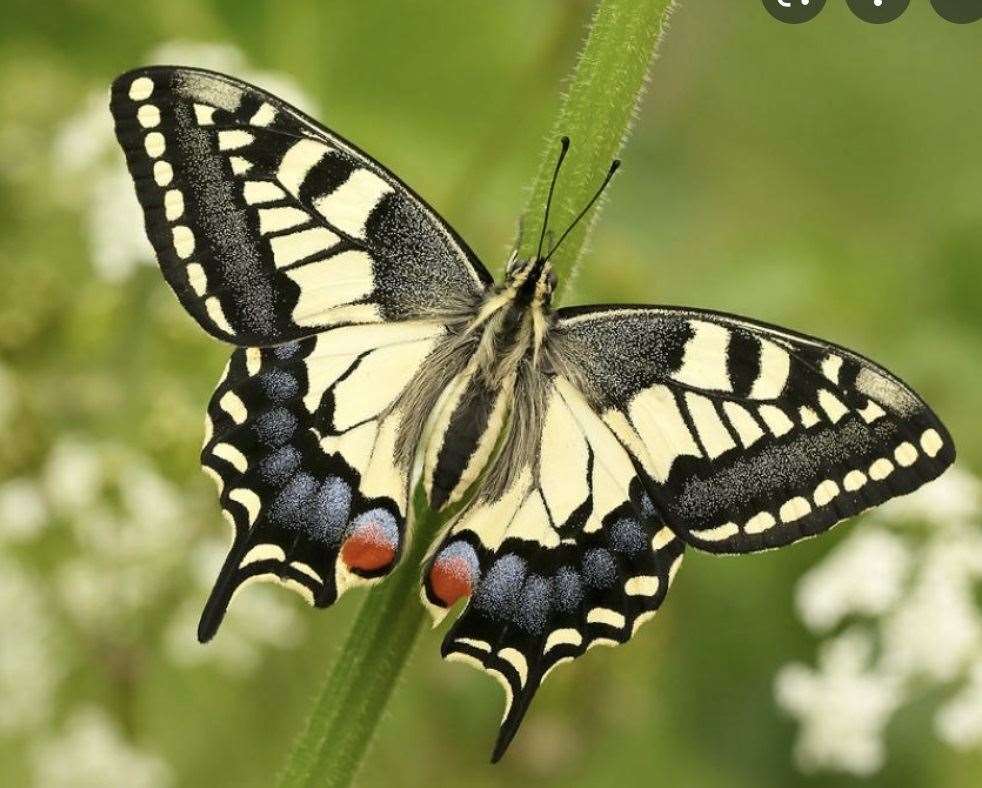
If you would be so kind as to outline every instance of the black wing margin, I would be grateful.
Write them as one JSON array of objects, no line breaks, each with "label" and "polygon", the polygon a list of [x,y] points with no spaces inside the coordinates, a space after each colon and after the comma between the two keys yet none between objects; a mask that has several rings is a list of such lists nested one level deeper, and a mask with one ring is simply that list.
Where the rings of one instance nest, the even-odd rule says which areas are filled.
[{"label": "black wing margin", "polygon": [[692,309],[625,305],[564,309],[557,312],[557,338],[577,364],[581,385],[598,414],[634,457],[662,519],[686,542],[714,553],[746,552],[778,547],[818,533],[866,509],[912,491],[941,474],[955,459],[955,446],[946,428],[919,396],[893,374],[852,351],[824,341],[732,315]]},{"label": "black wing margin", "polygon": [[165,276],[184,306],[209,333],[240,346],[264,346],[296,340],[333,326],[410,319],[474,302],[493,281],[472,251],[423,200],[390,172],[351,144],[283,101],[258,88],[217,73],[181,67],[149,67],[123,74],[112,85],[111,106],[117,134],[145,214],[146,228]]}]

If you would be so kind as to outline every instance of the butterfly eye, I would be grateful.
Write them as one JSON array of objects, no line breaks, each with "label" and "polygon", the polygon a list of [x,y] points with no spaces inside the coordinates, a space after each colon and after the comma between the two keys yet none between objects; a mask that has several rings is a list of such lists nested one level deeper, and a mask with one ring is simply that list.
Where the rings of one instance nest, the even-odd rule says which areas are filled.
[{"label": "butterfly eye", "polygon": [[546,281],[547,287],[550,292],[554,291],[557,283],[557,277],[554,271],[550,269],[546,274]]}]

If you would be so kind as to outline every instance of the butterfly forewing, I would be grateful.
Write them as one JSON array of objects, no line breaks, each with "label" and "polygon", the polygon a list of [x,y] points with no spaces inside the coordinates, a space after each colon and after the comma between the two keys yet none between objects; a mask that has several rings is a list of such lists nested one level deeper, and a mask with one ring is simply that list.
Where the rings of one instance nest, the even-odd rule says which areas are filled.
[{"label": "butterfly forewing", "polygon": [[439,309],[447,311],[473,303],[492,280],[475,256],[420,198],[388,171],[341,138],[276,97],[229,77],[196,69],[157,67],[127,73],[113,83],[111,105],[119,138],[144,211],[147,230],[166,277],[185,307],[209,333],[239,345],[269,345],[297,339],[337,325],[403,320]]},{"label": "butterfly forewing", "polygon": [[941,422],[911,389],[883,368],[845,348],[735,316],[687,309],[617,306],[559,310],[557,330],[580,360],[581,381],[602,419],[630,452],[643,472],[654,503],[664,521],[689,543],[714,552],[744,552],[781,546],[826,530],[837,522],[895,496],[907,493],[939,475],[954,460],[954,444]]}]

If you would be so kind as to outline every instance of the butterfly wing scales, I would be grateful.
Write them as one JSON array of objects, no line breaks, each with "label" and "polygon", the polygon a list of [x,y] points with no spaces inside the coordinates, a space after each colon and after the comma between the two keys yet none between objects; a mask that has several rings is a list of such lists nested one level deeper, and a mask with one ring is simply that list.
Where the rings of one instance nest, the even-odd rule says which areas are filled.
[{"label": "butterfly wing scales", "polygon": [[778,547],[820,532],[865,509],[911,491],[939,475],[954,460],[954,445],[945,427],[916,393],[885,369],[849,350],[817,339],[734,316],[700,310],[619,306],[559,310],[557,330],[581,362],[582,383],[598,412],[644,470],[652,500],[667,524],[688,543],[713,552],[744,552]]},{"label": "butterfly wing scales", "polygon": [[273,348],[236,349],[209,405],[202,464],[217,482],[223,512],[233,525],[233,538],[227,559],[202,617],[199,635],[205,641],[214,634],[236,589],[253,578],[277,581],[301,593],[313,606],[328,607],[350,586],[378,581],[394,565],[405,543],[411,468],[399,458],[394,445],[405,412],[398,397],[445,333],[441,323],[419,321],[412,324],[352,326]]},{"label": "butterfly wing scales", "polygon": [[146,228],[166,278],[184,306],[208,333],[240,346],[269,345],[295,340],[337,325],[405,319],[474,302],[493,280],[473,253],[421,198],[381,165],[289,104],[258,88],[220,74],[191,68],[151,67],[124,74],[112,85],[111,106],[117,134],[145,214]]},{"label": "butterfly wing scales", "polygon": [[467,606],[447,634],[441,650],[445,658],[473,664],[494,676],[506,690],[506,707],[493,758],[499,759],[514,736],[540,684],[554,667],[577,657],[593,646],[625,643],[660,606],[682,558],[684,543],[662,525],[629,457],[570,382],[558,376],[550,380],[536,463],[516,474],[507,489],[493,500],[481,494],[457,517],[424,569],[423,599],[438,620],[461,596],[471,596]]}]

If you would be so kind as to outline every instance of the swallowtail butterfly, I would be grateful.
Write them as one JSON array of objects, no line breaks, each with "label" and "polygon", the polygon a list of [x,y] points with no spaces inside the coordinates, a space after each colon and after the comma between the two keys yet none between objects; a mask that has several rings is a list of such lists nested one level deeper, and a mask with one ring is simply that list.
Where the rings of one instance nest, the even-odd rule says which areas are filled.
[{"label": "swallowtail butterfly", "polygon": [[409,186],[346,140],[273,95],[225,75],[189,68],[151,67],[125,74],[112,87],[111,112],[162,271],[182,304],[207,332],[235,347],[208,408],[202,463],[214,480],[235,536],[199,624],[202,642],[214,636],[235,590],[252,579],[271,579],[291,587],[317,607],[329,607],[349,586],[379,582],[396,564],[411,531],[411,493],[420,482],[432,509],[460,508],[423,566],[422,600],[438,620],[464,596],[469,602],[443,641],[442,655],[480,666],[502,682],[507,703],[494,758],[501,757],[546,674],[594,646],[623,644],[658,610],[689,546],[714,553],[744,553],[788,545],[933,479],[952,463],[955,452],[949,433],[920,397],[890,372],[844,347],[742,317],[688,308],[614,305],[551,309],[555,278],[547,256],[511,260],[499,285],[460,237]]}]

